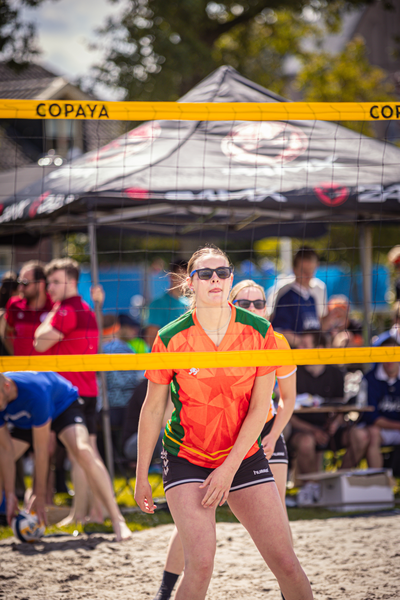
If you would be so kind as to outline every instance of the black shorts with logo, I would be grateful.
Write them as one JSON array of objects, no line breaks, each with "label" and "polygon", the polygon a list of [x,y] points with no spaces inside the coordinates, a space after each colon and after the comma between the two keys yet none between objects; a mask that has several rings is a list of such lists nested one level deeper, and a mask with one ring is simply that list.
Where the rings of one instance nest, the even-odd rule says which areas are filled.
[{"label": "black shorts with logo", "polygon": [[97,414],[96,410],[97,402],[97,397],[93,397],[81,396],[82,402],[83,400],[82,410],[85,418],[85,422],[90,435],[96,435],[97,431]]},{"label": "black shorts with logo", "polygon": [[[288,464],[288,453],[285,441],[283,434],[280,435],[276,442],[274,451],[272,455],[269,459],[269,464]],[[269,434],[272,428],[275,418],[275,416],[265,424],[263,429],[261,433],[261,439],[262,439]]]},{"label": "black shorts with logo", "polygon": [[[81,399],[77,399],[58,416],[52,421],[51,430],[55,432],[57,436],[67,427],[71,425],[81,424],[85,425],[85,421],[80,400]],[[28,443],[32,445],[33,440],[32,429],[24,429],[16,427],[13,427],[10,432],[12,437]]]},{"label": "black shorts with logo", "polygon": [[[174,487],[188,483],[197,482],[202,483],[214,469],[199,466],[193,464],[184,458],[175,456],[163,449],[161,455],[163,466],[163,482],[165,492]],[[274,481],[274,479],[267,460],[261,448],[255,454],[243,460],[235,475],[230,489],[230,493],[240,489],[243,489],[251,486]]]}]

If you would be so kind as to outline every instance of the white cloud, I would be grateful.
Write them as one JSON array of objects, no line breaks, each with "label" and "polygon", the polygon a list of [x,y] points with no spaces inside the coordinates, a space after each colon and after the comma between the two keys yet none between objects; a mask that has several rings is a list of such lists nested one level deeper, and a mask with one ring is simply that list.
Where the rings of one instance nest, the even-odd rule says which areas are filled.
[{"label": "white cloud", "polygon": [[58,74],[74,80],[78,77],[86,75],[92,65],[102,59],[102,50],[93,51],[88,48],[90,42],[96,41],[95,29],[103,25],[107,17],[120,15],[122,3],[112,4],[107,0],[48,0],[36,9],[25,9],[24,15],[35,22],[37,27],[39,45],[42,51],[40,62]]}]

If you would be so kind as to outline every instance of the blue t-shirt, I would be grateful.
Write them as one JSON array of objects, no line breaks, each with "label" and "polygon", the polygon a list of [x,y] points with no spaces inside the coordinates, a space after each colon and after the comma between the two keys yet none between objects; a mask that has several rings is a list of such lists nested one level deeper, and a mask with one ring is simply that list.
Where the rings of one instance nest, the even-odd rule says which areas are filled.
[{"label": "blue t-shirt", "polygon": [[49,372],[42,373],[30,371],[24,372],[8,372],[3,374],[8,378],[12,379],[18,388],[18,397],[9,403],[4,411],[0,411],[0,428],[7,421],[22,429],[32,429],[32,427],[39,427],[56,418],[68,408],[78,397],[78,389],[57,373]]},{"label": "blue t-shirt", "polygon": [[187,298],[183,297],[175,298],[167,292],[167,293],[151,302],[149,306],[149,315],[147,320],[147,324],[156,326],[162,328],[185,313],[187,311],[189,304]]},{"label": "blue t-shirt", "polygon": [[311,293],[307,299],[295,290],[291,288],[280,297],[278,298],[273,317],[271,322],[274,329],[284,331],[291,331],[297,333],[301,333],[306,330],[315,329],[319,330],[321,325],[317,313],[315,301]]},{"label": "blue t-shirt", "polygon": [[393,381],[389,381],[385,373],[381,364],[377,364],[364,376],[367,383],[368,405],[373,406],[375,411],[369,413],[365,413],[363,419],[368,424],[372,424],[380,417],[384,417],[393,421],[400,422],[400,378]]},{"label": "blue t-shirt", "polygon": [[[110,407],[122,407],[127,405],[132,395],[140,380],[144,375],[143,371],[106,371],[107,393]],[[109,354],[117,353],[116,354],[126,353],[135,354],[125,341],[116,339],[105,344],[103,348],[103,352]]]}]

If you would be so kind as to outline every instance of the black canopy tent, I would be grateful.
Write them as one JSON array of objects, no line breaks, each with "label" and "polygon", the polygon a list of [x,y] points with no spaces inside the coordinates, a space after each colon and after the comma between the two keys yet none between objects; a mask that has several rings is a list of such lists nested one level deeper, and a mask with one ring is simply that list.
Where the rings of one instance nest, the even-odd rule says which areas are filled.
[{"label": "black canopy tent", "polygon": [[[324,234],[329,223],[361,221],[365,224],[400,221],[400,149],[390,144],[368,138],[335,123],[316,121],[264,121],[260,122],[226,121],[154,121],[143,124],[108,144],[50,172],[33,183],[24,186],[24,170],[17,170],[10,185],[1,185],[0,214],[0,238],[19,240],[62,232],[89,229],[94,283],[97,279],[96,230],[103,227],[117,227],[137,233],[206,239],[220,237],[234,239],[245,236],[254,240],[267,236],[313,237]],[[246,79],[229,66],[218,69],[182,98],[180,102],[286,102],[282,98]],[[365,317],[369,325],[371,294],[371,246],[367,227],[361,235]]]}]

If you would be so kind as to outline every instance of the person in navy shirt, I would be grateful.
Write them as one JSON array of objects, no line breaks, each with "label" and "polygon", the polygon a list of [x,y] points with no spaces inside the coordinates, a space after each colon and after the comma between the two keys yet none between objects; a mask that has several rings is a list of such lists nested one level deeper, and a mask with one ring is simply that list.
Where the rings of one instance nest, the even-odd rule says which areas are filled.
[{"label": "person in navy shirt", "polygon": [[[394,445],[400,445],[400,362],[378,363],[366,374],[362,383],[361,394],[367,394],[368,405],[373,407],[373,412],[364,413],[362,423],[357,427],[353,427],[350,431],[350,446],[356,464],[366,456],[369,468],[383,468],[383,456],[380,450],[381,446]],[[397,342],[391,337],[382,342],[381,347],[391,347],[398,346]]]},{"label": "person in navy shirt", "polygon": [[77,388],[58,374],[49,372],[43,373],[29,371],[25,372],[11,372],[0,374],[0,491],[4,486],[8,524],[17,510],[17,499],[15,493],[15,462],[32,444],[35,455],[35,495],[31,498],[28,509],[35,510],[40,521],[46,523],[45,500],[49,458],[49,439],[51,429],[83,469],[93,490],[99,496],[109,512],[118,541],[129,538],[131,534],[119,510],[113,494],[111,481],[103,463],[99,460],[90,444],[88,431],[85,424]]},{"label": "person in navy shirt", "polygon": [[292,347],[297,347],[301,339],[301,333],[310,330],[328,331],[332,320],[336,318],[336,313],[335,309],[328,313],[325,287],[322,300],[318,296],[311,287],[311,281],[313,280],[318,263],[318,256],[313,249],[306,246],[298,250],[293,260],[293,271],[296,279],[279,290],[270,320],[274,329],[284,334]]}]

